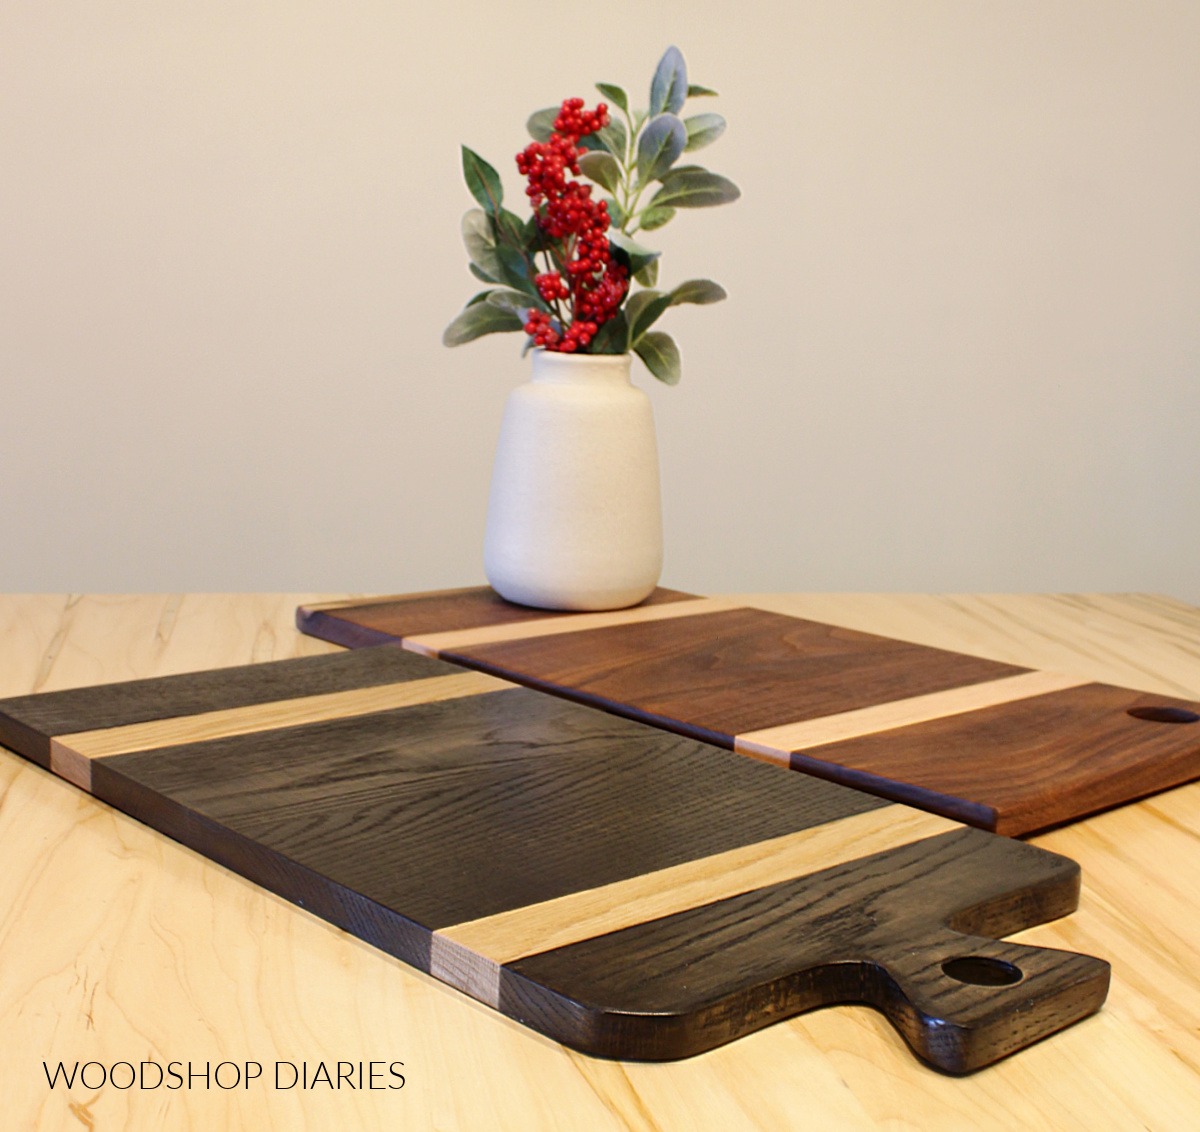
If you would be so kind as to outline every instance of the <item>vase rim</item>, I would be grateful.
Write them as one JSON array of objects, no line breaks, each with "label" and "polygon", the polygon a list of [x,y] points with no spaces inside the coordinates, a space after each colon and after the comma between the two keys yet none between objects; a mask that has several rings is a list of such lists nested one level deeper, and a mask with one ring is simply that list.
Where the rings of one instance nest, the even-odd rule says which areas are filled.
[{"label": "vase rim", "polygon": [[533,357],[540,357],[548,359],[557,359],[594,362],[631,359],[632,355],[631,350],[621,354],[603,354],[569,353],[561,351],[549,351],[542,347],[535,347],[531,352]]},{"label": "vase rim", "polygon": [[622,385],[631,384],[631,355],[627,353],[619,355],[596,355],[565,353],[554,351],[540,351],[533,356],[531,380],[536,383],[574,384],[582,382],[590,385],[596,383],[616,383]]}]

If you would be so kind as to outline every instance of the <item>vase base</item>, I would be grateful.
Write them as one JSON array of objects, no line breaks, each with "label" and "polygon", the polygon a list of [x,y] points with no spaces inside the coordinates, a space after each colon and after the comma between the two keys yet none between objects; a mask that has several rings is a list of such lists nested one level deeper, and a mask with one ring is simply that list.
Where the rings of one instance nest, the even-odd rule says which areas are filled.
[{"label": "vase base", "polygon": [[615,589],[583,588],[576,590],[534,587],[510,583],[499,583],[490,579],[493,588],[500,597],[511,603],[532,608],[563,612],[596,612],[618,610],[638,605],[654,593],[658,579],[648,585]]}]

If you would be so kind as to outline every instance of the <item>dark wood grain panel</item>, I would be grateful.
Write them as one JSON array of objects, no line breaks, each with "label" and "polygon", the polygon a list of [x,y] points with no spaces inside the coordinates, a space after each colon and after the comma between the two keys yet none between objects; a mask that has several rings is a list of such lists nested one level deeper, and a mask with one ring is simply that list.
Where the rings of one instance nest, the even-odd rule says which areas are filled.
[{"label": "dark wood grain panel", "polygon": [[44,766],[49,766],[50,737],[213,711],[272,703],[276,701],[455,674],[462,670],[450,664],[415,655],[392,645],[327,656],[301,658],[14,697],[0,700],[0,743]]},{"label": "dark wood grain panel", "polygon": [[97,760],[93,770],[93,792],[121,806],[111,776],[119,774],[309,868],[434,929],[596,887],[877,808],[886,803],[867,794],[766,767],[674,735],[521,688],[375,715]]},{"label": "dark wood grain panel", "polygon": [[[571,613],[521,606],[505,601],[489,587],[467,588],[385,598],[349,605],[298,607],[296,616],[297,627],[309,634],[351,648],[398,642],[403,638],[429,633],[576,616]],[[695,595],[658,587],[641,605],[646,606],[689,600]]]},{"label": "dark wood grain panel", "polygon": [[792,755],[794,767],[857,787],[868,789],[1009,835],[1025,834],[1067,821],[1200,777],[1200,721],[1176,723],[1131,717],[1130,710],[1154,707],[1176,708],[1184,719],[1197,712],[1197,704],[1100,684],[1090,684],[1005,705],[809,749]]},{"label": "dark wood grain panel", "polygon": [[[1096,1010],[1108,992],[1109,964],[1086,956],[998,942],[990,936],[1065,914],[1076,906],[1079,868],[1066,858],[972,830],[962,830],[510,963],[502,971],[501,1008],[556,1037],[607,1055],[660,1059],[688,1056],[728,1037],[830,1002],[863,1002],[882,1010],[920,1056],[950,1072],[968,1072]],[[963,966],[968,978],[1014,978],[1009,986],[962,981]],[[1017,900],[1010,879],[1020,875],[1022,898]],[[620,1014],[607,1011],[603,1004],[622,1002]]]},{"label": "dark wood grain panel", "polygon": [[754,609],[737,609],[688,617],[467,647],[441,653],[447,659],[722,745],[731,745],[736,734],[1014,675],[1026,669]]},{"label": "dark wood grain panel", "polygon": [[[985,1064],[1099,1007],[1108,966],[1097,960],[1000,944],[989,938],[1071,910],[1077,897],[1077,870],[1059,857],[975,832],[841,785],[751,761],[692,739],[525,689],[489,691],[291,725],[287,714],[345,681],[426,677],[445,668],[388,646],[375,655],[335,656],[241,672],[261,696],[271,687],[280,711],[255,711],[263,729],[178,745],[82,758],[89,773],[79,778],[100,798],[370,943],[589,1053],[650,1058],[686,1056],[816,1004],[866,1000],[882,1006],[919,1054],[957,1073]],[[135,742],[130,720],[167,701],[205,712],[228,690],[208,673],[184,696],[177,678],[101,690],[110,699],[82,703],[114,723],[100,735]],[[977,987],[965,998],[941,968],[946,959],[1021,963],[1020,988]],[[62,720],[83,709],[70,693],[51,693],[21,705],[23,719]]]}]

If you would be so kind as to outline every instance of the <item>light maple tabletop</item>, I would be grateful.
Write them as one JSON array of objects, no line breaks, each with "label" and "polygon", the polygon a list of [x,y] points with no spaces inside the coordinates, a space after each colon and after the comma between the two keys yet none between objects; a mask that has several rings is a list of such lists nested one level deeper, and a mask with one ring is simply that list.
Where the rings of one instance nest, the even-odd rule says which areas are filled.
[{"label": "light maple tabletop", "polygon": [[[966,1079],[944,1076],[918,1063],[883,1017],[866,1007],[835,1007],[796,1017],[687,1061],[653,1064],[598,1060],[564,1049],[195,854],[9,752],[0,750],[0,1121],[5,1129],[622,1129],[646,1130],[885,1129],[1189,1129],[1200,1123],[1200,782],[1042,834],[1034,843],[1076,859],[1084,871],[1079,911],[1013,938],[1093,954],[1113,963],[1112,989],[1101,1013]],[[1154,595],[736,595],[742,603],[1021,665],[1042,667],[1150,691],[1200,699],[1200,609]],[[282,594],[0,598],[0,697],[335,651],[292,627],[295,605],[353,595]],[[49,1088],[43,1064],[142,1062],[258,1062],[265,1074],[248,1088]],[[403,1062],[403,1089],[275,1088],[274,1063]]]}]

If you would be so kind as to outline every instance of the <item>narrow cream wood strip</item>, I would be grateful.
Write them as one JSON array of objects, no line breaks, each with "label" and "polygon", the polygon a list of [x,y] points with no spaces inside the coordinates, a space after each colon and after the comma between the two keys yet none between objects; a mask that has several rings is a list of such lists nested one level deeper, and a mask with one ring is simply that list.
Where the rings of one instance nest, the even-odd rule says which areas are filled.
[{"label": "narrow cream wood strip", "polygon": [[57,746],[52,738],[51,742],[50,763],[52,772],[89,793],[92,787],[91,764],[90,759],[70,749]]},{"label": "narrow cream wood strip", "polygon": [[1035,671],[1006,678],[876,705],[857,710],[759,730],[735,736],[734,749],[740,753],[787,766],[791,752],[969,712],[1084,685],[1091,680],[1045,671]]},{"label": "narrow cream wood strip", "polygon": [[632,624],[658,621],[743,608],[735,603],[715,598],[698,599],[598,613],[582,613],[539,620],[425,634],[402,639],[403,647],[426,656],[437,657],[441,651],[484,644],[525,639]]},{"label": "narrow cream wood strip", "polygon": [[402,604],[415,598],[426,599],[449,597],[471,593],[480,587],[470,586],[436,591],[423,592],[416,594],[360,595],[329,601],[303,603],[303,608],[311,612],[335,612],[367,606]]},{"label": "narrow cream wood strip", "polygon": [[500,967],[505,963],[714,902],[948,832],[964,828],[959,822],[896,804],[618,882],[441,929],[434,934],[431,951],[431,973],[491,1006],[498,1005]]},{"label": "narrow cream wood strip", "polygon": [[463,673],[266,703],[59,736],[51,739],[51,768],[60,774],[58,767],[74,766],[72,758],[89,759],[360,715],[481,694],[516,686],[508,682],[482,673]]}]

